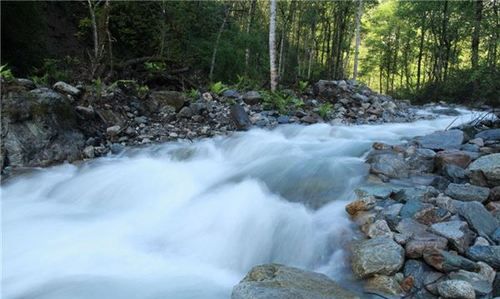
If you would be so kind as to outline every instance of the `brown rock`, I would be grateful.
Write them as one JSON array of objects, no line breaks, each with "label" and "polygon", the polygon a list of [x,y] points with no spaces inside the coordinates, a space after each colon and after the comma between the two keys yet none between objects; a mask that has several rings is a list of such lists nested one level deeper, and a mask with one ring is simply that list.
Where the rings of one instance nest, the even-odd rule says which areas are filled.
[{"label": "brown rock", "polygon": [[414,235],[407,243],[405,248],[406,250],[406,256],[410,258],[418,258],[422,257],[424,252],[435,249],[446,249],[448,244],[447,239],[430,233],[424,233],[422,234]]},{"label": "brown rock", "polygon": [[438,168],[438,169],[442,169],[444,166],[452,164],[460,167],[465,169],[470,163],[471,159],[470,155],[465,152],[461,151],[453,150],[448,150],[444,151],[441,151],[437,153],[436,158],[436,164]]},{"label": "brown rock", "polygon": [[346,206],[346,210],[349,214],[353,216],[357,214],[358,212],[363,211],[367,211],[373,208],[375,205],[376,200],[374,196],[367,196],[356,200],[350,203]]}]

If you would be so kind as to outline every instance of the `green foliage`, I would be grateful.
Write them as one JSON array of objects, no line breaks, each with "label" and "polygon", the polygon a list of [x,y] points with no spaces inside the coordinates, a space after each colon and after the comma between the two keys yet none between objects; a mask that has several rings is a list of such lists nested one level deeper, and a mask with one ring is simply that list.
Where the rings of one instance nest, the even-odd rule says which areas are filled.
[{"label": "green foliage", "polygon": [[72,76],[71,69],[79,64],[79,60],[75,58],[67,57],[63,60],[53,59],[45,59],[43,63],[42,67],[35,69],[35,75],[31,77],[34,82],[43,85],[47,85],[52,84],[58,81],[69,81]]},{"label": "green foliage", "polygon": [[304,93],[307,89],[308,85],[309,87],[309,82],[306,81],[302,81],[302,80],[298,82],[298,90],[302,93]]},{"label": "green foliage", "polygon": [[296,97],[292,94],[282,91],[274,91],[276,92],[268,91],[260,91],[263,97],[263,104],[264,108],[269,109],[277,109],[280,113],[284,114],[288,113],[291,109],[298,109],[303,107],[304,103],[302,99]]},{"label": "green foliage", "polygon": [[6,80],[9,81],[14,79],[14,77],[10,69],[7,64],[0,66],[0,77],[1,77]]},{"label": "green foliage", "polygon": [[189,91],[185,92],[186,97],[192,100],[195,100],[199,98],[200,94],[200,93],[197,89],[193,88],[192,87]]},{"label": "green foliage", "polygon": [[144,65],[146,70],[150,72],[156,73],[160,73],[165,71],[166,69],[166,64],[163,62],[145,62]]},{"label": "green foliage", "polygon": [[219,82],[214,83],[210,85],[210,91],[215,94],[218,95],[222,94],[224,91],[228,90],[228,87],[226,85],[219,81]]},{"label": "green foliage", "polygon": [[145,98],[148,95],[149,91],[149,87],[146,85],[140,85],[137,89],[138,96],[141,98]]},{"label": "green foliage", "polygon": [[258,85],[257,81],[253,80],[246,76],[243,76],[237,75],[237,83],[235,84],[235,88],[238,90],[242,91],[258,89]]},{"label": "green foliage", "polygon": [[101,79],[102,78],[97,78],[92,81],[92,88],[97,100],[99,100],[103,97],[102,96],[104,89],[104,84]]},{"label": "green foliage", "polygon": [[331,103],[324,103],[319,106],[319,110],[318,112],[320,116],[324,119],[326,119],[332,111],[333,106],[332,105]]}]

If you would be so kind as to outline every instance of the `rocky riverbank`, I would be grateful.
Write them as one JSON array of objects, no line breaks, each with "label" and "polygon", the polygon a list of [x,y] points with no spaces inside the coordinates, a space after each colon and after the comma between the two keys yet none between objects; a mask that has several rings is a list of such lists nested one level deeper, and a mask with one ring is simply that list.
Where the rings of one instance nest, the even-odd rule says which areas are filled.
[{"label": "rocky riverbank", "polygon": [[352,270],[357,277],[365,280],[365,291],[386,297],[425,298],[491,298],[500,296],[500,213],[500,135],[499,122],[486,121],[476,126],[464,126],[416,138],[407,143],[396,145],[375,143],[366,161],[370,166],[370,183],[356,190],[358,198],[347,206],[346,210],[368,239],[356,241],[352,247]]},{"label": "rocky riverbank", "polygon": [[[126,146],[139,146],[154,143],[178,140],[189,140],[225,134],[237,130],[245,130],[253,127],[270,128],[286,123],[309,124],[323,122],[353,124],[390,122],[406,122],[425,117],[417,114],[408,102],[396,100],[374,92],[367,87],[352,81],[320,81],[304,93],[286,92],[287,96],[295,101],[287,106],[285,111],[272,110],[272,101],[263,92],[251,91],[225,90],[219,94],[203,91],[188,95],[180,92],[167,90],[143,90],[135,81],[118,81],[109,86],[101,84],[73,86],[59,81],[50,88],[38,86],[28,79],[16,79],[2,82],[2,140],[0,158],[0,167],[4,175],[16,170],[31,167],[45,166],[66,161],[72,162],[121,152]],[[446,113],[457,113],[451,109]]]}]

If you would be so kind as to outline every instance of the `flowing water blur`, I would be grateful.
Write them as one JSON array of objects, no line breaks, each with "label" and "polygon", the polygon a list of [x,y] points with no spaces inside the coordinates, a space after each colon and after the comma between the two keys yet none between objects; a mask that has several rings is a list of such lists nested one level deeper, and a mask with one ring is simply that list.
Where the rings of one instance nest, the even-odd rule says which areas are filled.
[{"label": "flowing water blur", "polygon": [[[406,138],[446,128],[455,117],[443,117],[435,120],[404,124],[388,124],[372,126],[333,126],[322,124],[307,126],[286,125],[271,131],[257,129],[227,137],[214,138],[190,143],[173,143],[130,150],[119,156],[98,159],[79,166],[65,165],[39,170],[12,179],[2,186],[2,298],[230,298],[231,289],[253,265],[275,262],[322,272],[347,285],[352,280],[344,248],[355,235],[354,228],[344,212],[344,205],[354,197],[353,189],[364,182],[368,170],[362,159],[374,141],[394,143]],[[465,114],[453,124],[471,120],[471,114]]]}]

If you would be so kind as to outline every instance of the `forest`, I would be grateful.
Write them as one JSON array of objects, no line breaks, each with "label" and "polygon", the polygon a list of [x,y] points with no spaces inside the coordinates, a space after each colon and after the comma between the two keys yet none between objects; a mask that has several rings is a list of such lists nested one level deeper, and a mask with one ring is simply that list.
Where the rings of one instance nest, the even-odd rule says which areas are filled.
[{"label": "forest", "polygon": [[[161,1],[140,2],[128,1],[90,0],[77,2],[16,2],[2,1],[2,71],[52,84],[59,80],[112,82],[119,79],[134,79],[146,85],[170,84],[179,89],[195,88],[217,82],[250,86],[254,88],[269,88],[270,62],[275,65],[275,75],[280,89],[297,87],[304,82],[314,82],[320,79],[355,79],[378,91],[395,97],[422,102],[442,100],[463,103],[485,102],[496,105],[499,97],[499,20],[497,0],[462,1],[406,1],[386,0],[324,1]],[[271,8],[275,2],[275,13]]]}]

